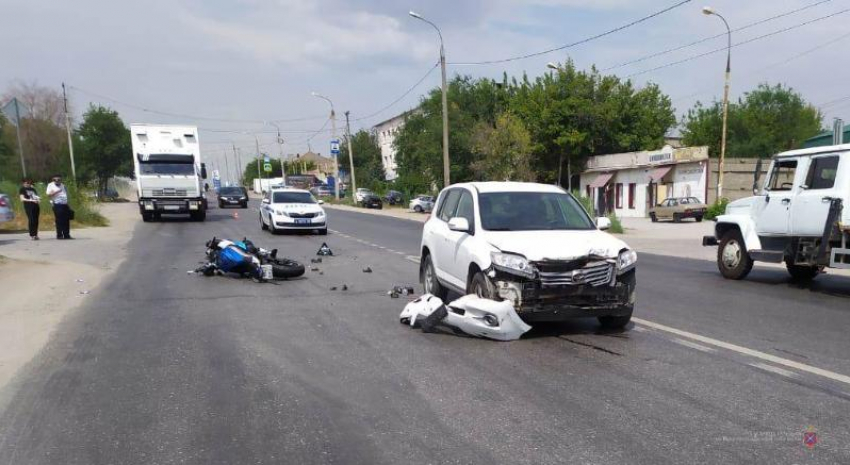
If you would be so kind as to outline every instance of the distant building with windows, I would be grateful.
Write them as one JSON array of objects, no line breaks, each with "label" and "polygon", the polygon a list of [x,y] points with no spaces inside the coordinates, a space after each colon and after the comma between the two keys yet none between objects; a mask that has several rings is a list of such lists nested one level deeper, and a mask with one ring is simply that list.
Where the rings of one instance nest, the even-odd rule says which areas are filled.
[{"label": "distant building with windows", "polygon": [[695,197],[705,203],[708,195],[709,160],[707,146],[674,148],[668,144],[658,150],[592,156],[588,159],[587,168],[580,176],[580,184],[583,194],[591,198],[597,214],[604,215],[613,213],[620,217],[647,217],[650,208],[669,197]]},{"label": "distant building with windows", "polygon": [[397,167],[396,152],[393,146],[397,133],[404,125],[406,119],[415,109],[390,118],[375,125],[372,129],[375,135],[381,151],[382,163],[385,173],[386,180],[391,181],[397,178]]}]

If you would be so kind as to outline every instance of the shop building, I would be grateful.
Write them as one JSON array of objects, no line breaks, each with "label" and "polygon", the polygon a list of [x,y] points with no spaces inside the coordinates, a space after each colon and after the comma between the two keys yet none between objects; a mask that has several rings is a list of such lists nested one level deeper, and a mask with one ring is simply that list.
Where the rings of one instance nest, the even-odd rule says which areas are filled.
[{"label": "shop building", "polygon": [[613,213],[620,217],[647,217],[650,208],[668,197],[695,197],[705,203],[707,198],[707,189],[709,184],[708,147],[688,147],[674,148],[668,145],[659,150],[593,156],[588,159],[587,168],[580,176],[580,184],[581,192],[592,199],[597,214],[602,215]]}]

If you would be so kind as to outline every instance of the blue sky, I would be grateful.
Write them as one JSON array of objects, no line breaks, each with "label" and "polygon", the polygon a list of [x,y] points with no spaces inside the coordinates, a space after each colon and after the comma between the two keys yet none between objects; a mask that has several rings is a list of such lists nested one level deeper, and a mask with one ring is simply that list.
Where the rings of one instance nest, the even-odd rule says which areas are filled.
[{"label": "blue sky", "polygon": [[[138,2],[99,0],[0,0],[5,20],[0,33],[0,92],[16,79],[58,88],[62,80],[74,87],[70,95],[77,116],[92,102],[104,103],[118,110],[126,122],[194,123],[202,128],[202,141],[209,159],[221,163],[221,155],[231,142],[242,149],[243,159],[253,152],[253,135],[219,131],[258,132],[263,149],[278,154],[272,127],[258,121],[309,118],[282,124],[285,153],[304,152],[310,144],[314,151],[327,153],[330,127],[308,139],[321,126],[328,109],[327,103],[310,95],[313,90],[331,97],[341,118],[346,109],[356,118],[371,114],[397,98],[428,70],[438,57],[438,40],[430,26],[406,16],[413,9],[442,27],[449,62],[476,61],[514,56],[558,46],[620,25],[678,2],[674,0],[442,0],[401,2],[394,0],[154,0]],[[850,94],[845,84],[849,72],[841,59],[850,13],[845,14],[733,49],[733,97],[761,82],[790,84],[816,105]],[[573,58],[579,67],[605,67],[725,31],[720,20],[700,14],[703,3],[690,2],[668,13],[621,32],[575,48],[525,60],[489,66],[451,66],[448,73],[487,77],[545,73],[547,62]],[[711,100],[721,94],[725,56],[718,54],[632,77],[637,86],[653,80],[673,98],[679,116],[698,100]],[[819,1],[815,0],[716,0],[710,4],[725,15],[734,28]],[[735,43],[849,8],[850,0],[832,0],[795,14],[735,33]],[[723,46],[722,39],[715,40],[610,72],[626,76]],[[425,90],[438,84],[439,72],[433,72],[414,92],[383,113],[354,123],[352,130],[371,125],[414,106]],[[255,122],[195,120],[149,113],[108,99],[164,112]],[[850,116],[850,101],[824,108],[828,124],[832,116]]]}]

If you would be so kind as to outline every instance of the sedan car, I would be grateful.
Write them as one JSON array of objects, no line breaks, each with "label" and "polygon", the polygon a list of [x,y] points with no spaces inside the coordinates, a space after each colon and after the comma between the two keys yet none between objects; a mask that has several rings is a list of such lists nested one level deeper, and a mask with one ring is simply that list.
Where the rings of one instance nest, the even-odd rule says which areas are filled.
[{"label": "sedan car", "polygon": [[248,204],[248,193],[246,188],[239,186],[232,186],[228,187],[221,187],[218,194],[218,202],[219,208],[224,208],[227,206],[239,206],[242,208],[247,208]]},{"label": "sedan car", "polygon": [[0,193],[0,222],[11,221],[15,216],[12,207],[10,199],[7,195]]},{"label": "sedan car", "polygon": [[360,203],[362,203],[366,195],[374,195],[374,193],[370,190],[366,188],[358,188],[355,192],[355,202]]},{"label": "sedan car", "polygon": [[670,219],[675,222],[680,222],[685,218],[694,218],[696,222],[701,222],[706,212],[707,206],[694,197],[679,197],[675,198],[668,198],[666,199],[650,210],[649,214],[652,221],[656,222],[661,219]]},{"label": "sedan car", "polygon": [[383,202],[379,196],[373,193],[369,193],[371,194],[366,194],[362,197],[362,201],[359,202],[360,205],[365,208],[369,208],[382,209],[383,205]]},{"label": "sedan car", "polygon": [[403,203],[403,196],[401,192],[393,190],[389,190],[384,197],[384,201],[390,205],[395,205]]},{"label": "sedan car", "polygon": [[334,191],[329,187],[325,185],[320,186],[316,186],[309,191],[316,197],[334,197]]},{"label": "sedan car", "polygon": [[321,235],[327,235],[327,216],[321,205],[325,202],[316,199],[308,190],[285,188],[274,188],[263,198],[260,210],[260,225],[262,230],[268,230],[274,234],[280,231],[293,230],[317,231]]},{"label": "sedan car", "polygon": [[429,212],[433,209],[434,203],[435,200],[433,196],[428,196],[420,195],[411,200],[409,206],[410,210],[412,210],[418,213]]}]

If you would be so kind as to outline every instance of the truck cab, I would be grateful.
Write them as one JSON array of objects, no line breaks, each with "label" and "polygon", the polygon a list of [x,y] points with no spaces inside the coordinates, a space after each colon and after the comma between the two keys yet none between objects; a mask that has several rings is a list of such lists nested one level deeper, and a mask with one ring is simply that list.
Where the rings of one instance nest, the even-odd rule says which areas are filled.
[{"label": "truck cab", "polygon": [[766,179],[757,195],[732,202],[727,207],[725,214],[718,217],[714,235],[703,238],[703,244],[708,246],[719,245],[717,257],[718,268],[723,276],[730,279],[743,279],[751,271],[754,261],[784,263],[792,277],[799,280],[814,279],[825,267],[850,269],[850,209],[843,208],[850,200],[850,144],[845,144],[784,152],[773,157]]},{"label": "truck cab", "polygon": [[204,181],[207,177],[206,168],[201,159],[197,128],[193,126],[181,126],[132,124],[131,129],[133,156],[139,206],[142,219],[147,222],[158,219],[164,214],[188,214],[193,221],[205,221],[207,205]]}]

